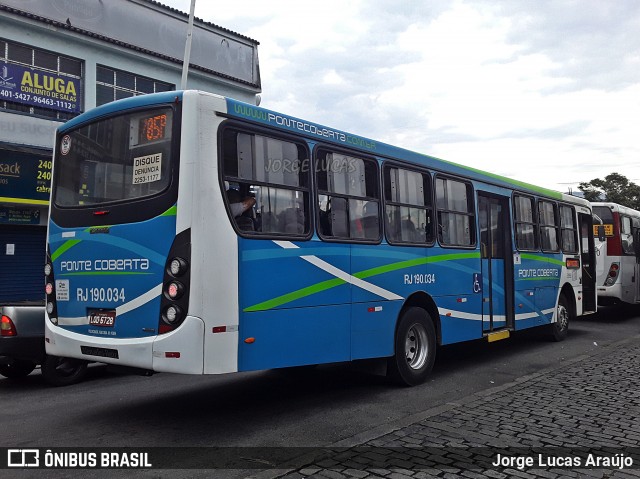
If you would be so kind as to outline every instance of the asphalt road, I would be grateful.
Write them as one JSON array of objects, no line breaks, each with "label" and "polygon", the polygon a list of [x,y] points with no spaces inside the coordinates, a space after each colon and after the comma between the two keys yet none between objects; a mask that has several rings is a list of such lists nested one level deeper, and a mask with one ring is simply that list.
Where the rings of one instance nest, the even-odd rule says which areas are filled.
[{"label": "asphalt road", "polygon": [[[208,377],[159,374],[149,377],[118,374],[102,366],[91,368],[87,381],[67,388],[52,388],[46,385],[37,371],[21,382],[0,379],[0,447],[65,447],[304,446],[320,446],[334,444],[372,429],[388,427],[411,415],[517,379],[543,369],[586,355],[594,354],[598,349],[640,333],[640,308],[603,308],[598,314],[578,319],[571,323],[569,337],[562,343],[549,342],[539,331],[522,332],[507,340],[490,344],[482,341],[446,347],[440,350],[430,381],[415,388],[399,388],[390,384],[368,364],[322,366],[314,369],[278,370]],[[170,471],[166,477],[245,477],[246,471],[224,470],[214,474]],[[78,471],[47,473],[47,477],[114,477],[115,471]],[[128,471],[125,477],[165,477],[160,471]]]}]

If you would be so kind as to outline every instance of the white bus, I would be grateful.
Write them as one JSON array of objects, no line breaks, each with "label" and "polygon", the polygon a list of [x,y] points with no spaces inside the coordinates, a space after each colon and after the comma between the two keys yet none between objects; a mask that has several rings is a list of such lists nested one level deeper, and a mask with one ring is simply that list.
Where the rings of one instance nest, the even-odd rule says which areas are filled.
[{"label": "white bus", "polygon": [[597,258],[598,266],[597,289],[598,303],[602,305],[614,304],[619,302],[633,304],[640,302],[640,263],[638,233],[640,229],[640,211],[635,210],[615,203],[601,202],[592,203],[593,211],[602,221],[604,228],[606,240],[606,245],[600,249],[600,253]]}]

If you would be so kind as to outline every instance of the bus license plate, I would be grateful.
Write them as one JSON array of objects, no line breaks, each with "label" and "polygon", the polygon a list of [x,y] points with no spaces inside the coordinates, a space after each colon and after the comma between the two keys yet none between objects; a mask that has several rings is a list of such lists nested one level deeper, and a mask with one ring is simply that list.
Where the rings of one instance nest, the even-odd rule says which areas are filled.
[{"label": "bus license plate", "polygon": [[115,310],[94,310],[89,312],[89,325],[107,327],[113,327],[115,323],[116,314]]}]

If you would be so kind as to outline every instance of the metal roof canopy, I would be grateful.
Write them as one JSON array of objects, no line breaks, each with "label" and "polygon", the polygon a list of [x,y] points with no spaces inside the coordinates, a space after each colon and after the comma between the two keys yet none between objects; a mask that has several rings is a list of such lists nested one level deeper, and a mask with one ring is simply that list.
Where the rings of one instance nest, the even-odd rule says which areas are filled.
[{"label": "metal roof canopy", "polygon": [[[98,37],[122,46],[145,50],[152,54],[177,60],[181,63],[184,53],[188,19],[188,14],[151,0],[0,0],[0,4],[38,20],[53,22],[78,33]],[[258,67],[257,41],[210,23],[195,18],[190,60],[190,67],[226,77],[260,88],[260,79]]]}]

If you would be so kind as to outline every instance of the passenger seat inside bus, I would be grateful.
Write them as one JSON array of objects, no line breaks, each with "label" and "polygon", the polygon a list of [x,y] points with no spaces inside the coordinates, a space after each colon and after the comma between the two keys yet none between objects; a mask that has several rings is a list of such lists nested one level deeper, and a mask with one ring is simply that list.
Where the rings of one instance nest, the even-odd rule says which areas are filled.
[{"label": "passenger seat inside bus", "polygon": [[365,239],[377,239],[379,236],[378,207],[377,202],[369,201],[364,205],[363,210],[362,225]]},{"label": "passenger seat inside bus", "polygon": [[349,237],[347,207],[346,199],[333,197],[331,200],[331,234],[335,237]]},{"label": "passenger seat inside bus", "polygon": [[413,221],[409,219],[401,220],[401,238],[403,241],[414,242],[418,241],[418,233]]},{"label": "passenger seat inside bus", "polygon": [[280,219],[280,231],[285,233],[302,234],[304,233],[304,215],[302,211],[297,208],[288,208],[282,212]]}]

